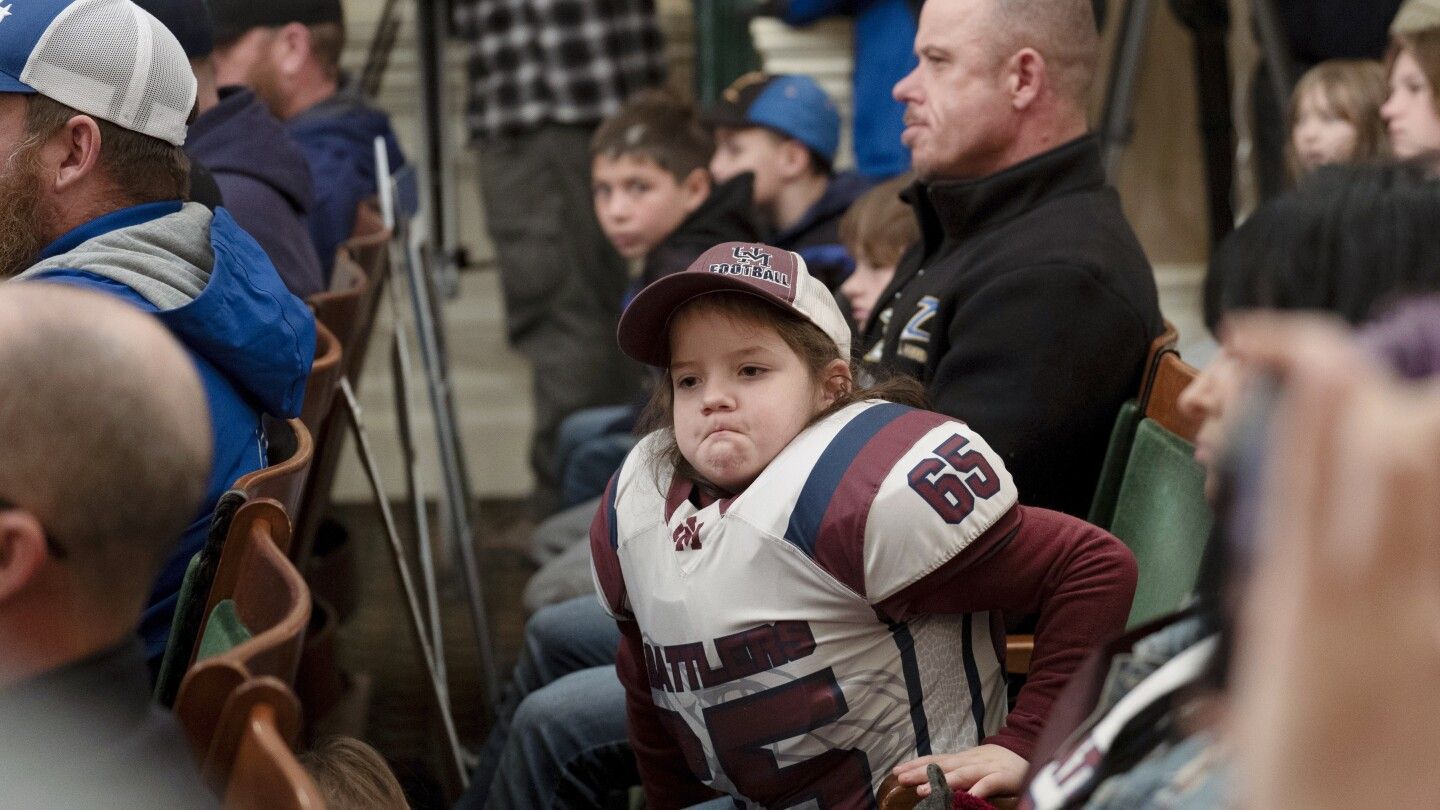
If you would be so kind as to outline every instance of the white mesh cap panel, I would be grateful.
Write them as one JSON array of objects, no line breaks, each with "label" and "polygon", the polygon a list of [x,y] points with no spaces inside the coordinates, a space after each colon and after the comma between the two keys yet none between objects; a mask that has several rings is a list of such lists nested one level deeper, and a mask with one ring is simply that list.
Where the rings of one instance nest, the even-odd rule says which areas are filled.
[{"label": "white mesh cap panel", "polygon": [[77,110],[176,145],[184,144],[188,118],[196,98],[196,83],[183,50],[172,34],[156,19],[128,0],[78,0],[56,17],[32,53],[20,79],[41,93]]},{"label": "white mesh cap panel", "polygon": [[797,265],[803,271],[798,273],[794,306],[836,341],[841,357],[847,360],[851,359],[851,332],[847,322],[840,310],[833,293],[822,283],[810,274],[803,258],[796,254]]}]

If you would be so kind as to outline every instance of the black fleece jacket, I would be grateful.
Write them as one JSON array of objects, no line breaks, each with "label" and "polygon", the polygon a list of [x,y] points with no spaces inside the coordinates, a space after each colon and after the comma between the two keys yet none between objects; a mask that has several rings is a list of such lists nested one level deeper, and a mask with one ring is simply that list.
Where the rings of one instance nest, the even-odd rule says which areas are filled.
[{"label": "black fleece jacket", "polygon": [[763,235],[753,205],[753,173],[744,173],[714,187],[702,204],[644,258],[639,289],[662,277],[684,270],[709,248],[726,241],[759,241]]},{"label": "black fleece jacket", "polygon": [[1118,407],[1136,394],[1148,345],[1163,327],[1152,270],[1122,211],[1118,196],[1105,182],[1097,140],[1088,135],[990,176],[976,180],[919,182],[905,193],[920,220],[922,240],[908,251],[864,331],[865,359],[924,381],[936,410],[968,422],[1003,456],[1016,481],[1022,503],[1085,517]]}]

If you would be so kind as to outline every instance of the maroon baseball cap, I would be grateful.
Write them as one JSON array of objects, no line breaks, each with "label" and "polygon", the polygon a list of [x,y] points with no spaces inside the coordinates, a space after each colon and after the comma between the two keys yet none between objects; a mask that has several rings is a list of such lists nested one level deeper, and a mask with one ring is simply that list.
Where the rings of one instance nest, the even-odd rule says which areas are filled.
[{"label": "maroon baseball cap", "polygon": [[739,292],[754,295],[814,324],[836,342],[837,356],[848,360],[850,355],[850,330],[832,294],[824,284],[810,275],[803,259],[795,253],[759,243],[726,242],[709,249],[685,270],[657,280],[640,292],[623,313],[618,327],[618,338],[621,349],[629,356],[648,365],[663,367],[668,355],[669,323],[676,310],[697,297],[718,292]]}]

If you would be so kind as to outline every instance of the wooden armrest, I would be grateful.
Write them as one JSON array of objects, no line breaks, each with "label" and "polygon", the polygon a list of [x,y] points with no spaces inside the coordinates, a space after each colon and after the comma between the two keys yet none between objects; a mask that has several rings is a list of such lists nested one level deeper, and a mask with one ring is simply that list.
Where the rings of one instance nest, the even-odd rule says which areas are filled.
[{"label": "wooden armrest", "polygon": [[1034,648],[1034,635],[1014,635],[1007,638],[1006,653],[1006,670],[1008,674],[1024,675],[1028,673]]},{"label": "wooden armrest", "polygon": [[878,810],[911,810],[919,803],[920,799],[915,787],[905,787],[898,784],[898,778],[892,773],[882,783],[876,794]]}]

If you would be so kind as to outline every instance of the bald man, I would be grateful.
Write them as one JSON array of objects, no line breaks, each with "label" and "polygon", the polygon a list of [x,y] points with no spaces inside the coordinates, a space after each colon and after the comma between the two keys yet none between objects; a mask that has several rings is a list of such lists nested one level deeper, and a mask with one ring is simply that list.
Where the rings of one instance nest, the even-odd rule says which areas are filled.
[{"label": "bald man", "polygon": [[149,700],[149,676],[136,628],[157,573],[200,503],[210,466],[211,438],[204,387],[186,351],[155,318],[109,296],[51,283],[0,284],[0,605],[0,807],[36,806],[35,797],[45,797],[44,806],[107,807],[204,807],[216,804],[201,784],[177,724]]},{"label": "bald man", "polygon": [[865,359],[924,381],[937,410],[966,421],[991,442],[1015,477],[1022,502],[1085,517],[1118,407],[1137,392],[1148,344],[1163,328],[1153,276],[1148,261],[1103,173],[1099,144],[1087,128],[1086,112],[1098,57],[1098,39],[1090,0],[929,0],[923,8],[915,41],[918,66],[893,88],[895,98],[906,105],[904,139],[919,181],[906,193],[921,223],[922,240],[906,254],[864,328]]}]

